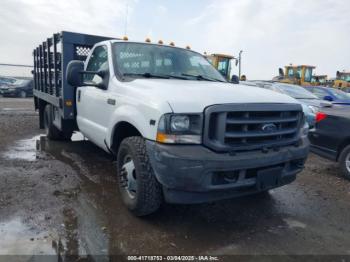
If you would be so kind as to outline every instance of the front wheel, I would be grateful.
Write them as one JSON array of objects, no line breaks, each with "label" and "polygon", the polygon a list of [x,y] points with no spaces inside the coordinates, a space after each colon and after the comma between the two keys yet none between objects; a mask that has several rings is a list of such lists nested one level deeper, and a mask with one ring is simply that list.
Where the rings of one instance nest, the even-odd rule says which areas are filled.
[{"label": "front wheel", "polygon": [[342,151],[339,157],[339,161],[340,167],[342,172],[345,177],[346,178],[350,180],[350,145],[347,145]]},{"label": "front wheel", "polygon": [[142,216],[150,214],[156,211],[160,206],[163,200],[161,186],[156,179],[152,168],[150,164],[146,149],[145,142],[142,137],[130,137],[123,140],[119,148],[117,156],[117,171],[119,188],[123,202],[131,212],[138,216]]}]

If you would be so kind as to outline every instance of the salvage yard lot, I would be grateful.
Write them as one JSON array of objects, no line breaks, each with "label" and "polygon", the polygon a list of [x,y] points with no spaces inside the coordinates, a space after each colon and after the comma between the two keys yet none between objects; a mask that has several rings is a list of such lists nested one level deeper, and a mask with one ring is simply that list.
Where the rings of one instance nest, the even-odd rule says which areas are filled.
[{"label": "salvage yard lot", "polygon": [[138,218],[131,215],[123,205],[118,194],[114,167],[111,157],[88,141],[79,139],[77,135],[72,142],[54,142],[46,140],[38,126],[38,115],[34,112],[32,99],[14,99],[0,98],[0,235],[0,254],[151,254],[308,254],[350,254],[350,182],[342,177],[336,164],[310,154],[305,169],[292,184],[273,190],[267,196],[254,196],[200,205],[166,205],[157,213],[145,218]]}]

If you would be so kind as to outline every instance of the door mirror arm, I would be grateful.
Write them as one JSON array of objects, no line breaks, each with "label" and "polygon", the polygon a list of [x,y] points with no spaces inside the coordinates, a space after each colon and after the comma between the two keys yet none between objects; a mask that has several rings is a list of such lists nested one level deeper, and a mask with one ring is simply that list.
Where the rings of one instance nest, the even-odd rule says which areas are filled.
[{"label": "door mirror arm", "polygon": [[79,72],[82,76],[87,75],[95,75],[99,76],[102,80],[101,82],[97,83],[96,83],[92,81],[84,82],[83,80],[82,86],[93,86],[100,89],[106,90],[108,86],[108,82],[109,80],[108,78],[109,74],[108,70],[101,70],[97,71],[83,71]]}]

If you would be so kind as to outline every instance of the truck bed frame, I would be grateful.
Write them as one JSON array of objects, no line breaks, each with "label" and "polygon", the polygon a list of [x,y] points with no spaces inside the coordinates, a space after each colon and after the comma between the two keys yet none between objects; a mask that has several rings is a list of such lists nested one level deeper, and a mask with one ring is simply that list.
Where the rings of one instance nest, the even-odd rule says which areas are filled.
[{"label": "truck bed frame", "polygon": [[75,120],[76,116],[75,95],[75,89],[67,83],[66,76],[66,67],[71,60],[78,60],[85,61],[92,47],[97,43],[103,41],[118,38],[90,35],[63,31],[53,35],[33,50],[34,64],[33,74],[34,82],[33,94],[34,96],[35,109],[39,110],[40,122],[40,128],[44,128],[43,119],[43,112],[46,105],[51,104],[55,110],[55,118],[54,125],[60,130],[69,128],[71,132],[77,129]]}]

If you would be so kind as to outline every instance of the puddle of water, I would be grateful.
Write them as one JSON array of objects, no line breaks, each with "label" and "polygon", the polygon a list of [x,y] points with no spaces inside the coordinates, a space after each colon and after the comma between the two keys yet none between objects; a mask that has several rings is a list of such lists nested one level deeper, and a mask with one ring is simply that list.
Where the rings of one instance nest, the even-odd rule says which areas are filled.
[{"label": "puddle of water", "polygon": [[21,222],[19,218],[14,219],[6,222],[0,223],[0,255],[27,255],[42,254],[51,255],[56,254],[52,246],[52,239],[47,235],[41,233],[39,234],[31,230],[25,225]]},{"label": "puddle of water", "polygon": [[284,218],[286,219],[283,219],[285,223],[290,227],[288,228],[304,228],[302,229],[306,228],[307,225],[299,221],[289,218]]},{"label": "puddle of water", "polygon": [[[41,144],[46,143],[47,137],[42,135],[38,135],[33,137],[34,138],[20,140],[16,142],[14,146],[11,147],[8,151],[3,154],[4,158],[9,159],[17,159],[29,161],[34,161],[37,159],[38,151],[40,151]],[[71,140],[74,141],[83,141],[88,139],[83,136],[83,134],[79,132],[76,132],[72,135]]]},{"label": "puddle of water", "polygon": [[6,152],[2,155],[7,159],[19,159],[23,160],[32,161],[36,160],[37,156],[36,151],[36,141],[40,139],[40,135],[34,137],[29,139],[25,139],[17,141],[13,147],[12,147]]},{"label": "puddle of water", "polygon": [[1,108],[0,110],[5,111],[28,111],[28,108]]}]

